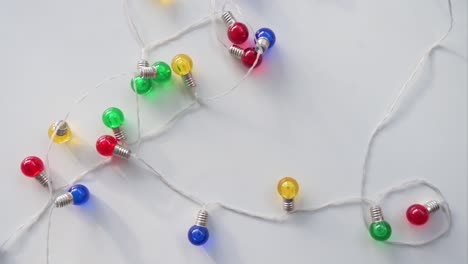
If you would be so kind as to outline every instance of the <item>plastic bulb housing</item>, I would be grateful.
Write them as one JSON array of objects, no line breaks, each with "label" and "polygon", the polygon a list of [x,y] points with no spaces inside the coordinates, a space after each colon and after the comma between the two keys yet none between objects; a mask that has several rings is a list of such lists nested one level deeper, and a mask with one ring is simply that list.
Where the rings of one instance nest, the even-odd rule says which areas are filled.
[{"label": "plastic bulb housing", "polygon": [[429,219],[429,212],[426,207],[420,204],[413,204],[407,209],[406,214],[408,220],[411,224],[418,225],[422,225],[426,223]]},{"label": "plastic bulb housing", "polygon": [[131,81],[131,86],[132,90],[136,92],[138,94],[145,95],[143,94],[148,94],[152,89],[152,79],[145,79],[138,76],[135,76]]},{"label": "plastic bulb housing", "polygon": [[265,52],[274,46],[276,39],[275,33],[270,29],[268,28],[260,28],[255,34],[255,41],[257,50],[262,53]]},{"label": "plastic bulb housing", "polygon": [[117,139],[109,135],[104,135],[100,137],[99,137],[97,141],[96,142],[96,149],[101,155],[106,156],[116,156],[125,159],[129,159],[131,155],[131,151],[125,147],[121,145],[119,145]]},{"label": "plastic bulb housing", "polygon": [[123,125],[124,121],[124,115],[122,111],[118,108],[114,107],[110,107],[103,112],[102,116],[102,120],[105,126],[112,129],[118,128]]},{"label": "plastic bulb housing", "polygon": [[258,53],[256,48],[251,47],[244,49],[243,49],[236,45],[232,45],[229,49],[229,53],[238,59],[240,59],[246,67],[251,68],[254,64],[257,59],[257,55],[258,56],[258,60],[256,64],[255,63],[255,67],[257,67],[262,63],[263,55]]},{"label": "plastic bulb housing", "polygon": [[87,187],[81,184],[77,184],[69,188],[68,192],[73,196],[73,204],[78,205],[79,205],[86,203],[89,199],[89,195],[90,197],[89,191]]},{"label": "plastic bulb housing", "polygon": [[188,232],[188,238],[190,242],[194,245],[198,246],[202,245],[206,243],[209,237],[209,232],[207,228],[206,227],[194,225],[194,226],[191,227]]},{"label": "plastic bulb housing", "polygon": [[290,177],[286,177],[284,178],[283,178],[278,182],[277,189],[278,192],[283,199],[283,209],[287,212],[292,212],[294,209],[294,199],[298,193],[299,191],[299,186],[297,182],[294,178]]},{"label": "plastic bulb housing", "polygon": [[43,187],[48,187],[49,180],[45,172],[45,169],[44,164],[41,159],[35,156],[27,156],[21,163],[21,167],[20,165],[21,170],[25,176],[36,179]]},{"label": "plastic bulb housing", "polygon": [[172,73],[172,71],[170,67],[167,63],[161,61],[153,64],[153,66],[156,70],[158,74],[157,75],[153,80],[156,83],[162,83],[166,82],[171,79]]},{"label": "plastic bulb housing", "polygon": [[249,31],[246,25],[242,23],[238,22],[233,23],[228,29],[227,34],[230,41],[235,44],[241,44],[248,40],[249,35]]},{"label": "plastic bulb housing", "polygon": [[[255,48],[252,47],[244,49],[244,53],[241,59],[243,63],[246,67],[250,68],[254,65],[255,61],[257,58],[258,54]],[[256,64],[255,67],[257,67],[262,63],[263,55],[260,55]]]},{"label": "plastic bulb housing", "polygon": [[112,156],[115,148],[118,143],[116,139],[113,137],[108,135],[104,135],[104,136],[99,137],[96,143],[96,148],[99,153],[104,156]]},{"label": "plastic bulb housing", "polygon": [[209,238],[209,232],[207,228],[208,212],[203,209],[198,212],[197,219],[196,223],[189,229],[188,234],[188,240],[194,245],[199,246],[205,244]]},{"label": "plastic bulb housing", "polygon": [[268,28],[260,28],[255,34],[255,40],[259,40],[260,38],[264,38],[268,39],[269,43],[269,48],[272,48],[274,45],[276,41],[276,37],[274,31]]},{"label": "plastic bulb housing", "polygon": [[287,199],[294,199],[298,193],[299,191],[299,186],[297,182],[294,178],[290,177],[285,177],[280,180],[277,187],[278,192],[282,198]]},{"label": "plastic bulb housing", "polygon": [[192,59],[187,55],[183,54],[179,54],[174,57],[172,61],[172,68],[174,72],[175,73],[180,76],[183,76],[188,74],[191,73],[193,65]]},{"label": "plastic bulb housing", "polygon": [[389,239],[391,235],[392,231],[391,227],[389,223],[385,221],[378,221],[380,222],[375,222],[370,225],[369,230],[370,234],[375,240],[380,241],[385,241]]},{"label": "plastic bulb housing", "polygon": [[48,135],[51,139],[54,134],[55,130],[57,130],[53,139],[54,144],[55,143],[62,144],[67,142],[71,140],[72,135],[71,130],[66,121],[61,120],[52,124],[51,125],[48,130]]},{"label": "plastic bulb housing", "polygon": [[392,233],[392,229],[389,223],[384,220],[381,208],[378,206],[374,206],[370,208],[370,212],[372,220],[372,222],[369,227],[369,233],[373,239],[374,239],[378,241],[385,241],[389,239]]},{"label": "plastic bulb housing", "polygon": [[84,204],[88,201],[90,196],[89,191],[87,187],[81,184],[76,184],[69,188],[67,193],[64,194],[59,196],[55,199],[54,203],[57,208],[64,207],[71,204],[78,205]]},{"label": "plastic bulb housing", "polygon": [[44,164],[41,159],[35,156],[27,156],[21,163],[21,170],[24,175],[28,177],[34,178],[40,174],[44,171]]},{"label": "plastic bulb housing", "polygon": [[430,215],[440,209],[440,204],[436,201],[432,200],[423,205],[421,204],[414,204],[408,207],[406,214],[407,219],[411,224],[416,225],[423,225],[427,223],[430,218]]},{"label": "plastic bulb housing", "polygon": [[183,81],[184,81],[185,86],[188,87],[192,88],[196,87],[196,84],[191,72],[193,67],[193,63],[191,58],[187,55],[183,54],[179,54],[174,57],[171,64],[172,68],[172,69],[177,75],[181,76]]}]

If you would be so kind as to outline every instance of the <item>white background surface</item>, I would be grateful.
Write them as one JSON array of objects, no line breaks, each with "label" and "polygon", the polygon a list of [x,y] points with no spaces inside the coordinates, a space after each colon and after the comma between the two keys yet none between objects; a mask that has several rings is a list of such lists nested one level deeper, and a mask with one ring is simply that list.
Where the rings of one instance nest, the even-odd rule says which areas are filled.
[{"label": "white background surface", "polygon": [[[277,35],[277,44],[264,59],[263,65],[236,92],[213,104],[199,108],[184,117],[167,133],[142,145],[139,154],[178,185],[208,201],[222,201],[234,206],[269,215],[281,215],[281,201],[276,192],[276,182],[285,175],[296,177],[301,187],[297,207],[313,207],[332,200],[359,195],[361,170],[366,143],[373,128],[422,54],[447,28],[449,19],[446,1],[331,0],[289,1],[244,0],[239,2],[249,23],[255,28],[266,26],[273,28]],[[266,223],[220,210],[213,210],[209,219],[210,241],[206,247],[194,247],[186,240],[186,232],[194,222],[198,208],[169,190],[160,181],[136,166],[120,162],[90,175],[83,181],[93,194],[90,203],[83,207],[72,206],[54,211],[51,235],[51,263],[330,263],[466,263],[467,259],[467,49],[467,1],[454,0],[455,29],[429,60],[390,127],[378,139],[371,165],[368,193],[374,196],[385,189],[407,179],[424,178],[441,188],[453,210],[453,228],[448,236],[437,242],[421,248],[400,248],[380,244],[372,240],[363,226],[359,206],[334,209],[314,215],[295,215],[285,224]],[[108,76],[133,70],[139,55],[139,49],[127,28],[120,1],[45,1],[3,1],[0,12],[2,94],[0,106],[2,114],[2,166],[0,240],[4,239],[48,200],[48,193],[35,182],[21,175],[18,164],[27,155],[44,155],[48,141],[47,128],[53,122],[63,117],[77,97]],[[109,83],[96,91],[73,112],[69,122],[80,144],[55,145],[50,156],[52,175],[71,179],[100,160],[93,147],[96,137],[109,131],[100,121],[101,111],[110,106],[120,106],[127,115],[126,129],[135,137],[135,100],[127,77]],[[207,96],[227,90],[247,70],[213,40],[208,25],[175,42],[152,53],[151,61],[163,60],[169,62],[176,53],[189,53],[194,60],[195,74],[200,95]],[[131,1],[133,15],[145,41],[162,39],[208,13],[209,1],[178,0],[168,7],[155,0]],[[416,230],[405,223],[404,212],[409,204],[438,197],[423,188],[394,196],[383,205],[385,216],[394,228],[394,238],[416,241],[434,235],[444,224],[442,214],[436,214],[428,227]],[[173,75],[173,88],[167,88],[151,98],[142,97],[143,131],[156,129],[191,100],[178,77]],[[44,218],[32,231],[7,247],[8,253],[0,258],[2,264],[45,263],[46,222]]]}]

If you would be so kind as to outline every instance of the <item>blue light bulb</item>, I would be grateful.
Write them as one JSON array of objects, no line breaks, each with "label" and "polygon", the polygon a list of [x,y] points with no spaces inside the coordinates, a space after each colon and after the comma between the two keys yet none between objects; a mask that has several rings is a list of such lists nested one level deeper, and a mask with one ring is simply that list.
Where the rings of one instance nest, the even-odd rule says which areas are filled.
[{"label": "blue light bulb", "polygon": [[195,224],[189,229],[188,234],[188,238],[190,242],[194,245],[198,246],[202,245],[206,243],[209,237],[209,232],[207,228],[206,227],[207,225],[208,213],[206,210],[202,209],[203,210],[200,210],[197,216],[197,220]]},{"label": "blue light bulb", "polygon": [[78,205],[80,205],[87,202],[89,199],[89,190],[84,185],[79,184],[72,186],[68,191],[73,197],[73,204]]},{"label": "blue light bulb", "polygon": [[207,228],[203,226],[202,226],[195,225],[191,227],[188,232],[188,238],[189,240],[192,244],[197,246],[202,245],[206,243],[209,237],[209,232]]},{"label": "blue light bulb", "polygon": [[[276,39],[275,33],[270,29],[268,28],[260,28],[255,34],[255,43],[258,45],[256,46],[260,45],[263,49],[265,51],[270,48],[274,46]],[[268,40],[268,43],[262,43],[261,39],[265,39]]]}]

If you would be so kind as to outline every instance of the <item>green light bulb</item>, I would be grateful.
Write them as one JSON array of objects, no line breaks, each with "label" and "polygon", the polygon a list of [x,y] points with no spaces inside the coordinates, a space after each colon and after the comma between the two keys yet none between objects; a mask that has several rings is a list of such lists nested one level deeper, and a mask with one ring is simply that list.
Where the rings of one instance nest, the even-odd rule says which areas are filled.
[{"label": "green light bulb", "polygon": [[369,230],[370,234],[375,240],[380,241],[385,241],[389,239],[391,235],[392,231],[391,227],[389,223],[385,221],[380,221],[378,222],[374,222],[370,225]]},{"label": "green light bulb", "polygon": [[164,62],[160,61],[153,64],[153,66],[156,70],[157,72],[157,76],[153,79],[156,83],[160,83],[168,81],[171,77],[172,71],[169,65]]},{"label": "green light bulb", "polygon": [[140,77],[136,76],[138,77],[134,77],[131,81],[131,87],[134,92],[135,90],[135,85],[137,94],[145,94],[149,93],[152,89],[152,80],[150,79],[144,79]]},{"label": "green light bulb", "polygon": [[110,128],[113,129],[119,128],[122,125],[124,121],[124,116],[123,112],[119,109],[115,107],[110,107],[103,112],[102,116],[102,120],[105,125]]}]

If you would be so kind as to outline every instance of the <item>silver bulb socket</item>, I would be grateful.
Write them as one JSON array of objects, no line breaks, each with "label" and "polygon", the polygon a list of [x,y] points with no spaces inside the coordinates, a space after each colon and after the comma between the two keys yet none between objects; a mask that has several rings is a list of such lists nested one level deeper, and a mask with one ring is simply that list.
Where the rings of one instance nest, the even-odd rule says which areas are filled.
[{"label": "silver bulb socket", "polygon": [[229,49],[229,53],[233,56],[239,59],[241,59],[244,55],[244,50],[241,48],[235,45],[232,45]]},{"label": "silver bulb socket", "polygon": [[44,170],[43,172],[42,172],[35,177],[36,180],[44,187],[48,188],[49,182],[49,180]]},{"label": "silver bulb socket", "polygon": [[432,200],[428,202],[424,205],[429,212],[430,213],[432,213],[438,211],[440,208],[440,203],[434,200]]},{"label": "silver bulb socket", "polygon": [[140,68],[144,67],[148,67],[149,65],[148,61],[144,60],[140,60],[139,62],[138,60],[137,67],[138,72],[140,69]]},{"label": "silver bulb socket", "polygon": [[74,201],[73,195],[69,192],[66,193],[57,197],[54,202],[55,206],[58,208],[64,207],[68,205],[73,203]]},{"label": "silver bulb socket", "polygon": [[267,38],[263,37],[258,38],[260,39],[256,39],[256,49],[257,53],[261,54],[265,53],[268,49],[270,45],[270,41]]},{"label": "silver bulb socket", "polygon": [[152,79],[156,77],[157,75],[157,71],[155,67],[151,66],[146,66],[144,67],[140,67],[138,71],[139,71],[139,76],[144,79]]},{"label": "silver bulb socket", "polygon": [[129,159],[131,155],[131,151],[130,150],[126,148],[121,145],[117,144],[114,148],[113,153],[113,155],[124,159]]},{"label": "silver bulb socket", "polygon": [[192,75],[192,73],[189,73],[185,75],[182,75],[182,80],[183,80],[186,87],[188,87],[192,88],[196,87],[196,83]]},{"label": "silver bulb socket", "polygon": [[116,128],[113,128],[112,130],[113,132],[115,137],[118,141],[123,142],[127,140],[127,137],[125,132],[121,126],[120,126]]},{"label": "silver bulb socket", "polygon": [[197,216],[197,220],[195,225],[200,226],[206,227],[208,218],[208,212],[205,210],[203,209],[199,211]]},{"label": "silver bulb socket", "polygon": [[283,209],[287,212],[291,212],[293,211],[295,206],[294,205],[294,200],[292,199],[283,199]]},{"label": "silver bulb socket", "polygon": [[237,22],[233,15],[230,11],[224,11],[222,15],[222,19],[227,27],[229,27],[233,25],[233,24]]},{"label": "silver bulb socket", "polygon": [[370,211],[372,222],[379,222],[384,221],[384,219],[381,208],[380,206],[374,206],[370,208]]},{"label": "silver bulb socket", "polygon": [[69,127],[66,121],[62,120],[58,121],[53,124],[53,130],[56,131],[56,136],[63,136],[67,134]]}]

